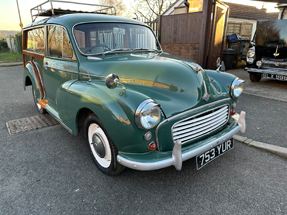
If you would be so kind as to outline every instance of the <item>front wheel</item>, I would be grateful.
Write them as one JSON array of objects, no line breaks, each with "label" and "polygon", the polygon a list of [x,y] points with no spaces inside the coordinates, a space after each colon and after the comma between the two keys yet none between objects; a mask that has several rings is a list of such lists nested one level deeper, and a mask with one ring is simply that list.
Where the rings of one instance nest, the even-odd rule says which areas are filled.
[{"label": "front wheel", "polygon": [[85,133],[87,142],[91,156],[93,160],[97,166],[99,170],[106,174],[111,175],[116,175],[123,171],[124,167],[118,163],[116,158],[118,151],[116,147],[110,137],[109,137],[102,124],[95,114],[91,114],[85,121]]},{"label": "front wheel", "polygon": [[35,90],[32,84],[32,93],[35,105],[39,113],[40,112],[42,114],[43,114],[47,113],[45,109],[38,103],[38,99],[36,97]]}]

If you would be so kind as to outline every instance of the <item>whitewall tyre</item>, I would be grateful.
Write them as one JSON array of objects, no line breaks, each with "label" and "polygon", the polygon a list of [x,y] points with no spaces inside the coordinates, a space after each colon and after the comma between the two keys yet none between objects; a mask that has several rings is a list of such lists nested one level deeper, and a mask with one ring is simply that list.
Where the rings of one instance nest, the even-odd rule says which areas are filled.
[{"label": "whitewall tyre", "polygon": [[124,168],[123,166],[118,163],[116,158],[118,151],[116,147],[111,139],[108,135],[102,124],[98,118],[95,114],[91,114],[86,120],[85,125],[85,133],[87,142],[91,156],[93,160],[99,169],[101,171],[106,174],[111,175],[115,175],[120,173]]}]

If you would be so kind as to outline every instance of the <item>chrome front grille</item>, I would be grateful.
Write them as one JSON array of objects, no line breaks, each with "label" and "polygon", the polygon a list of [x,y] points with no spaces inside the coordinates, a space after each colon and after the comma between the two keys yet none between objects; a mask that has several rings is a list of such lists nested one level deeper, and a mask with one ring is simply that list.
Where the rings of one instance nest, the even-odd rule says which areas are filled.
[{"label": "chrome front grille", "polygon": [[183,144],[190,141],[205,135],[211,132],[225,124],[228,120],[229,114],[229,107],[230,106],[226,105],[221,107],[210,110],[204,113],[199,114],[195,116],[182,120],[174,124],[172,128],[172,134],[173,140],[174,142],[178,140],[179,141]]}]

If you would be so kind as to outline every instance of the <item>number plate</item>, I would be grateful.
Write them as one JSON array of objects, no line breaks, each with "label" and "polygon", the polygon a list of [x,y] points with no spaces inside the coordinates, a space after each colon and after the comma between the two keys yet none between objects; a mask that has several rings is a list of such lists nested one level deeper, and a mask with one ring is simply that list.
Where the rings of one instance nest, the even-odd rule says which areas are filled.
[{"label": "number plate", "polygon": [[260,77],[268,79],[273,79],[283,81],[287,81],[287,76],[283,75],[269,74],[265,74],[265,73]]},{"label": "number plate", "polygon": [[212,161],[216,158],[233,148],[234,144],[233,138],[220,144],[214,147],[200,155],[199,154],[196,158],[197,170],[201,168],[207,164],[208,163]]}]

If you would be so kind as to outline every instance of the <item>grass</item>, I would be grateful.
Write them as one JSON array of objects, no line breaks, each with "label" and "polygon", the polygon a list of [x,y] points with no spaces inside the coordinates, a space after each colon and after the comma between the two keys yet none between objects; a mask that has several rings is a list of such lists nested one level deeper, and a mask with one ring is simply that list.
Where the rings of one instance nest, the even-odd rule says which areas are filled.
[{"label": "grass", "polygon": [[11,52],[6,52],[4,53],[0,53],[0,63],[4,63],[17,62],[21,62],[23,60],[22,55],[23,54],[19,54]]}]

